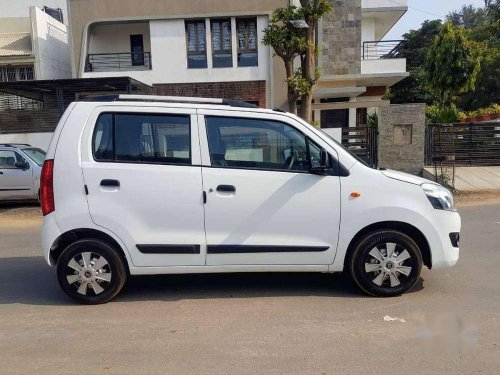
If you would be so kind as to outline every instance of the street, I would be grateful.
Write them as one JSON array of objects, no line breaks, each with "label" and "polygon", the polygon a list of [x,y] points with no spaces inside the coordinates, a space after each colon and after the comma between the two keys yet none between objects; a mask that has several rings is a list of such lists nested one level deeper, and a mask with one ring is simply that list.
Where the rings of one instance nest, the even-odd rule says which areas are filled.
[{"label": "street", "polygon": [[260,374],[415,374],[449,373],[454,374],[499,374],[500,367],[500,204],[462,206],[459,210],[462,214],[461,257],[457,267],[438,271],[423,270],[422,278],[413,290],[401,297],[386,299],[368,297],[359,293],[346,276],[322,274],[258,274],[174,275],[132,278],[114,301],[100,306],[79,306],[70,301],[58,287],[55,269],[47,267],[42,257],[39,235],[42,220],[38,206],[0,205],[0,352],[0,374],[64,374],[68,373],[117,374],[233,374],[237,373]]}]

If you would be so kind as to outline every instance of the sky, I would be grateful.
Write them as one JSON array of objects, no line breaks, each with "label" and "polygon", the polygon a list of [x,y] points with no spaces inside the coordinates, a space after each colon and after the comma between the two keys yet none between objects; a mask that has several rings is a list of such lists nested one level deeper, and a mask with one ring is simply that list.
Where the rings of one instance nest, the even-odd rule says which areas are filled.
[{"label": "sky", "polygon": [[443,19],[450,11],[461,9],[463,5],[467,5],[471,4],[476,7],[484,7],[484,0],[408,0],[408,11],[389,32],[384,39],[389,40],[402,39],[402,35],[412,29],[418,29],[424,20]]}]

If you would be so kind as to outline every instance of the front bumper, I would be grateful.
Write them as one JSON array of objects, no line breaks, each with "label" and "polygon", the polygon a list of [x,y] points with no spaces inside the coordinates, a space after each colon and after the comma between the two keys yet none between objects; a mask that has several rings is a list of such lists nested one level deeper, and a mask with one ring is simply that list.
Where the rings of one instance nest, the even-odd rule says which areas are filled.
[{"label": "front bumper", "polygon": [[443,211],[435,210],[432,216],[432,225],[434,230],[427,237],[431,251],[432,265],[432,269],[441,269],[454,266],[458,262],[459,256],[459,252],[458,241],[454,241],[454,237],[461,232],[461,220],[460,215],[456,212]]}]

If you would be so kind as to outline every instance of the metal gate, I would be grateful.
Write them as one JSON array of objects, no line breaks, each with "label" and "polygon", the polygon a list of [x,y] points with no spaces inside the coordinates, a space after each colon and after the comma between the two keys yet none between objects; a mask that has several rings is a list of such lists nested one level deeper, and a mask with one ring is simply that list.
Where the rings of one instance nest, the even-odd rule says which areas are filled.
[{"label": "metal gate", "polygon": [[378,165],[378,131],[376,127],[371,127],[363,125],[358,126],[342,128],[342,145],[350,151],[365,161],[370,165],[377,167]]},{"label": "metal gate", "polygon": [[500,165],[500,123],[468,123],[446,124],[433,124],[427,125],[426,131],[425,150],[425,164],[430,166],[436,163],[453,165],[458,166],[493,166]]}]

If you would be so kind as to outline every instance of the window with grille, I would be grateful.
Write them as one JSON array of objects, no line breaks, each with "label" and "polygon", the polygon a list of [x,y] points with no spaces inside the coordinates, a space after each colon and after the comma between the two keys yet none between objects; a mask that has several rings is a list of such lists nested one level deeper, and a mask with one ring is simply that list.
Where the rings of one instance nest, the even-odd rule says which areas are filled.
[{"label": "window with grille", "polygon": [[213,62],[213,68],[222,67],[232,67],[232,44],[231,23],[231,19],[226,19],[222,20],[212,20],[211,23],[212,40]]},{"label": "window with grille", "polygon": [[0,66],[0,82],[6,82],[25,81],[34,79],[34,75],[33,66],[13,66],[7,65],[9,66]]},{"label": "window with grille", "polygon": [[206,40],[205,21],[203,20],[198,20],[194,21],[186,21],[186,32],[187,54],[187,62],[188,68],[207,68]]},{"label": "window with grille", "polygon": [[250,19],[237,19],[236,22],[238,45],[238,66],[243,67],[254,66],[258,66],[258,52],[257,21],[255,17]]}]

